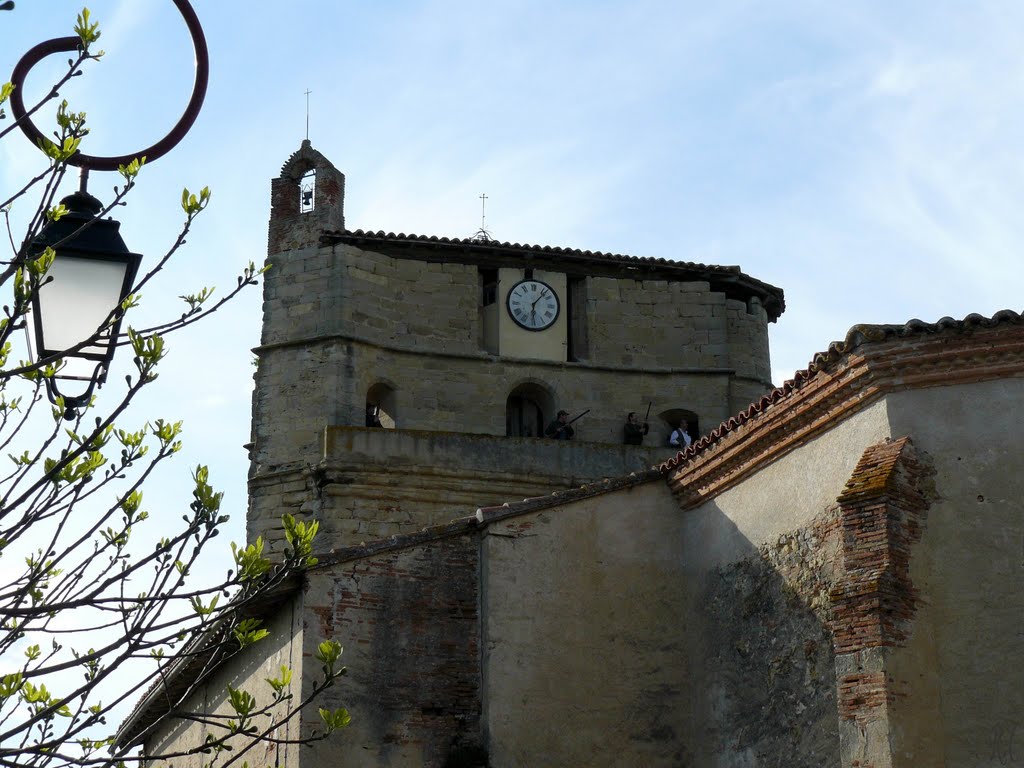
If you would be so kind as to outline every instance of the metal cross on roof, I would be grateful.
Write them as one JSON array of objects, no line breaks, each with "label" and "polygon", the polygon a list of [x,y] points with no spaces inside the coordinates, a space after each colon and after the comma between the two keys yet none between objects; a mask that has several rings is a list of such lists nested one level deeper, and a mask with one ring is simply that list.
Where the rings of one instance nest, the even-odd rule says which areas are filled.
[{"label": "metal cross on roof", "polygon": [[306,100],[306,130],[305,137],[307,141],[309,138],[309,95],[311,94],[311,90],[307,89],[305,92]]},{"label": "metal cross on roof", "polygon": [[471,240],[482,241],[490,241],[494,239],[491,234],[486,228],[485,223],[486,219],[485,214],[485,210],[487,195],[484,193],[479,196],[482,202],[481,205],[481,228],[472,236]]}]

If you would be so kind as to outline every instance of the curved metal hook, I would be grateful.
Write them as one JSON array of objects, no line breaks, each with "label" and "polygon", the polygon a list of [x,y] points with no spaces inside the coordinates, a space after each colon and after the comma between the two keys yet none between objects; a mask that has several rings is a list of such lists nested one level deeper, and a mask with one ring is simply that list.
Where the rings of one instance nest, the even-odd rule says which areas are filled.
[{"label": "curved metal hook", "polygon": [[[206,95],[209,73],[209,56],[205,37],[198,18],[188,0],[172,0],[184,19],[192,39],[196,60],[196,74],[191,97],[183,115],[168,134],[162,139],[149,147],[133,153],[113,157],[89,155],[79,152],[67,160],[68,164],[85,169],[103,171],[116,171],[120,165],[126,165],[136,158],[146,157],[147,162],[152,162],[173,149],[189,131],[197,118]],[[50,40],[35,46],[26,53],[16,65],[11,77],[11,82],[15,87],[10,97],[11,112],[30,141],[36,145],[46,137],[31,121],[26,112],[23,97],[23,86],[26,75],[34,65],[47,56],[56,53],[64,53],[78,50],[81,42],[78,35]]]}]

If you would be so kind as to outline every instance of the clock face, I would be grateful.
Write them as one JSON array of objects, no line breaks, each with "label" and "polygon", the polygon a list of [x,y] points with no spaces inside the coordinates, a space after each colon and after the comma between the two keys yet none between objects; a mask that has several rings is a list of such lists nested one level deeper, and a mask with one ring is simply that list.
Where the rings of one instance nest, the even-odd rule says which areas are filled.
[{"label": "clock face", "polygon": [[560,303],[556,293],[552,287],[539,280],[527,279],[515,284],[510,291],[507,298],[507,308],[511,317],[519,326],[532,331],[541,331],[553,325],[559,315]]}]

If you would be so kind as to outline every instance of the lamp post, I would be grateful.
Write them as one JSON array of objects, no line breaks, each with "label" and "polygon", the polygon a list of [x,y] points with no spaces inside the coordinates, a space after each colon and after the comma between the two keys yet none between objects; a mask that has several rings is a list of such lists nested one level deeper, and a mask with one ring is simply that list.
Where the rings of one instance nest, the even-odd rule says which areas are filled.
[{"label": "lamp post", "polygon": [[[33,260],[47,247],[54,247],[56,256],[31,301],[37,361],[47,364],[59,358],[63,363],[56,375],[46,380],[46,392],[53,403],[63,397],[65,419],[74,420],[78,408],[88,404],[95,389],[103,384],[116,348],[123,314],[123,302],[133,289],[142,255],[131,253],[119,233],[120,222],[99,216],[104,206],[86,190],[89,170],[115,171],[139,158],[151,163],[177,145],[194,124],[204,101],[209,75],[209,57],[203,29],[188,0],[172,0],[188,27],[196,57],[195,78],[191,97],[181,118],[164,138],[146,149],[120,156],[93,156],[78,152],[66,161],[82,170],[81,190],[61,200],[69,213],[45,225],[22,258]],[[16,65],[10,80],[15,87],[10,97],[11,112],[23,132],[36,147],[48,140],[32,122],[24,104],[23,87],[28,71],[47,55],[77,51],[82,44],[78,35],[41,42],[26,53]],[[84,382],[84,392],[68,396],[60,392],[58,381]],[[0,8],[9,9],[6,2]]]},{"label": "lamp post", "polygon": [[[66,419],[73,419],[78,408],[88,404],[95,387],[102,385],[114,354],[123,315],[122,303],[132,289],[142,256],[129,251],[119,232],[120,222],[98,217],[103,208],[101,202],[82,190],[61,200],[69,212],[44,228],[33,244],[30,259],[47,247],[56,246],[54,259],[47,273],[47,278],[34,294],[32,301],[33,332],[38,360],[45,360],[59,356],[63,363],[54,376],[46,378],[46,388],[51,401],[63,398]],[[59,391],[60,381],[85,382],[84,392],[74,395]]]}]

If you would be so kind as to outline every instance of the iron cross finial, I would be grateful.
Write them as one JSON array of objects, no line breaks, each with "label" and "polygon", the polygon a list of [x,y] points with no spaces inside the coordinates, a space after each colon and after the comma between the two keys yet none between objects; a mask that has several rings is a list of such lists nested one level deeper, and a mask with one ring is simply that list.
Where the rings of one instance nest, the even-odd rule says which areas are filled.
[{"label": "iron cross finial", "polygon": [[305,91],[306,101],[306,133],[305,137],[308,142],[309,136],[309,97],[312,91],[308,89]]}]

